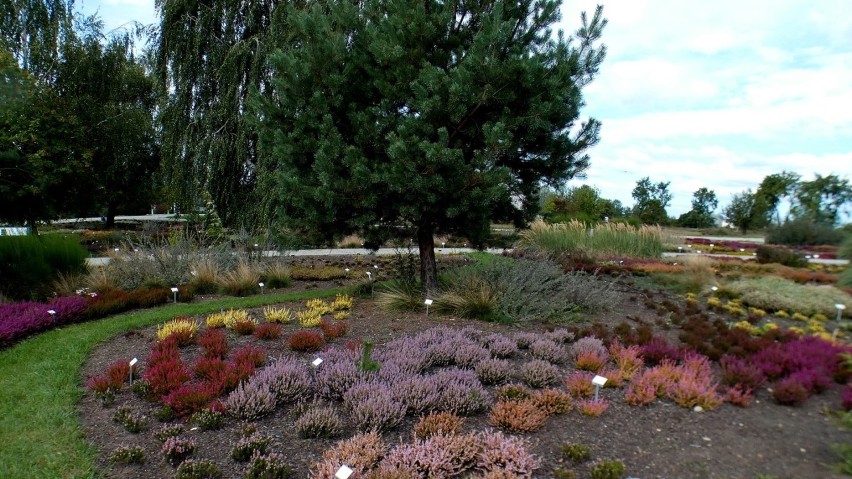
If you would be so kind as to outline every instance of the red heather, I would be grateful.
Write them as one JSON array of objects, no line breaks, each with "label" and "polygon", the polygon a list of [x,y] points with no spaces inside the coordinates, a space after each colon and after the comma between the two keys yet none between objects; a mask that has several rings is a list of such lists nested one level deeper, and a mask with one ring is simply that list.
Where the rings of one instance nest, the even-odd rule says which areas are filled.
[{"label": "red heather", "polygon": [[332,321],[324,318],[320,326],[320,327],[323,332],[328,339],[332,339],[343,336],[348,332],[348,323],[345,321]]},{"label": "red heather", "polygon": [[227,343],[227,337],[224,331],[217,329],[208,329],[200,334],[196,341],[198,345],[202,347],[203,353],[204,356],[209,357],[224,358],[227,354],[229,350]]},{"label": "red heather", "polygon": [[174,359],[162,360],[153,366],[148,368],[143,376],[146,382],[151,386],[151,390],[154,395],[158,397],[164,396],[177,389],[191,378],[190,374],[186,366],[178,359]]},{"label": "red heather", "polygon": [[794,377],[789,377],[780,381],[774,386],[772,394],[775,399],[779,404],[788,405],[798,405],[805,401],[809,396],[809,392],[807,387],[801,383],[799,379]]},{"label": "red heather", "polygon": [[114,362],[108,367],[105,373],[112,383],[117,385],[120,387],[124,382],[129,380],[129,377],[131,368],[129,364],[129,361],[121,359]]},{"label": "red heather", "polygon": [[315,352],[320,350],[325,344],[325,340],[321,332],[313,330],[304,330],[294,333],[288,340],[288,344],[291,349],[295,351],[306,352]]},{"label": "red heather", "polygon": [[90,390],[96,393],[104,393],[110,390],[115,390],[117,389],[114,384],[110,379],[110,378],[104,375],[99,375],[91,377],[87,380],[86,387]]},{"label": "red heather", "polygon": [[198,359],[194,368],[194,377],[205,380],[216,380],[221,378],[225,373],[227,366],[226,362],[221,359],[214,357],[202,357]]},{"label": "red heather", "polygon": [[749,389],[753,389],[762,385],[765,380],[762,371],[757,365],[732,355],[726,355],[721,358],[719,362],[721,369],[721,379],[724,384],[733,386],[738,384]]},{"label": "red heather", "polygon": [[240,363],[244,362],[253,364],[256,367],[263,365],[266,360],[266,349],[247,344],[234,352],[231,357],[231,362]]},{"label": "red heather", "polygon": [[188,383],[183,385],[171,392],[163,399],[163,403],[171,408],[178,417],[183,417],[188,416],[210,405],[211,401],[215,399],[219,394],[218,388],[212,384],[206,382],[202,383]]},{"label": "red heather", "polygon": [[281,334],[282,330],[281,325],[274,323],[263,323],[256,328],[254,332],[254,336],[262,340],[270,340],[279,338]]},{"label": "red heather", "polygon": [[147,365],[149,369],[154,367],[161,362],[180,360],[180,354],[177,342],[171,338],[166,339],[155,343],[147,360]]}]

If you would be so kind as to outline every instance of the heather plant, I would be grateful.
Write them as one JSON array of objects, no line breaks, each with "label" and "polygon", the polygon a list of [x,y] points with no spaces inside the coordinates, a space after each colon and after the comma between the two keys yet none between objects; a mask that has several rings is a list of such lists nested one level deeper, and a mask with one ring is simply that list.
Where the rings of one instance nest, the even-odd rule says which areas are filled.
[{"label": "heather plant", "polygon": [[622,461],[603,459],[592,464],[589,471],[591,479],[623,479],[625,475],[626,469]]},{"label": "heather plant", "polygon": [[728,388],[725,393],[724,400],[726,402],[733,405],[744,408],[749,406],[753,398],[753,391],[740,385],[736,385],[736,386]]},{"label": "heather plant", "polygon": [[268,306],[263,309],[263,313],[265,320],[269,323],[274,323],[285,324],[291,322],[293,319],[293,312],[284,307],[277,308],[273,306]]},{"label": "heather plant", "polygon": [[438,388],[434,381],[429,377],[425,377],[420,375],[415,375],[406,377],[397,383],[396,397],[405,404],[408,412],[412,414],[420,414],[436,408],[442,396],[442,392]]},{"label": "heather plant", "polygon": [[590,352],[595,354],[604,358],[608,358],[608,352],[603,343],[603,341],[593,336],[586,336],[575,341],[570,348],[570,354],[572,359],[576,360],[581,355],[579,354]]},{"label": "heather plant", "polygon": [[512,366],[509,361],[498,359],[487,359],[478,363],[474,369],[479,380],[485,385],[490,385],[501,384],[509,380],[512,372]]},{"label": "heather plant", "polygon": [[115,382],[105,375],[98,375],[88,379],[85,386],[94,393],[96,398],[105,406],[111,403],[115,399],[115,395],[120,386],[116,386]]},{"label": "heather plant", "polygon": [[548,339],[539,339],[529,344],[529,350],[532,357],[556,364],[564,364],[568,359],[568,353],[562,345]]},{"label": "heather plant", "polygon": [[490,357],[489,351],[477,343],[467,339],[463,341],[455,341],[454,346],[453,363],[461,368],[469,369],[473,369],[476,365]]},{"label": "heather plant", "polygon": [[668,360],[675,361],[680,360],[683,355],[681,350],[671,345],[662,338],[655,337],[641,346],[642,353],[641,354],[647,365],[655,365],[660,364]]},{"label": "heather plant", "polygon": [[458,477],[468,471],[475,465],[480,446],[476,436],[471,434],[459,435],[434,435],[424,440],[416,440],[412,443],[399,445],[389,451],[380,464],[376,472],[376,477]]},{"label": "heather plant", "polygon": [[113,451],[110,456],[110,461],[116,463],[128,465],[133,464],[142,464],[144,461],[144,450],[138,446],[131,446],[123,445],[125,446],[120,446]]},{"label": "heather plant", "polygon": [[719,363],[721,370],[721,377],[722,383],[731,386],[739,385],[745,388],[754,389],[760,386],[764,383],[765,379],[760,369],[753,363],[732,355],[725,355],[720,359]]},{"label": "heather plant", "polygon": [[789,311],[796,311],[808,316],[818,313],[831,317],[836,314],[833,304],[845,304],[847,308],[846,312],[848,316],[852,303],[848,295],[833,287],[808,284],[804,285],[780,278],[771,276],[756,278],[747,278],[732,282],[726,285],[726,289],[739,298],[743,304],[768,311],[784,310]]},{"label": "heather plant", "polygon": [[528,399],[532,397],[533,392],[525,386],[520,384],[507,384],[495,388],[495,395],[498,400],[519,400]]},{"label": "heather plant", "polygon": [[271,340],[280,338],[282,333],[282,329],[281,325],[274,323],[264,323],[256,327],[253,334],[257,338],[263,340]]},{"label": "heather plant", "polygon": [[547,361],[539,360],[532,360],[522,365],[519,370],[520,377],[524,383],[531,387],[538,388],[542,388],[553,384],[557,381],[559,374],[559,370]]},{"label": "heather plant", "polygon": [[571,332],[563,328],[557,328],[542,334],[544,338],[552,340],[558,344],[562,344],[569,343],[573,341],[575,337],[574,333]]},{"label": "heather plant", "polygon": [[268,384],[259,381],[241,382],[227,397],[222,403],[228,413],[239,419],[248,420],[256,420],[270,413],[274,410],[276,403],[276,399],[274,394],[270,389]]},{"label": "heather plant", "polygon": [[231,452],[231,458],[237,462],[247,462],[255,453],[260,454],[264,454],[268,452],[271,441],[270,437],[257,433],[241,438],[234,447]]},{"label": "heather plant", "polygon": [[247,479],[289,479],[292,475],[292,469],[287,462],[285,456],[278,453],[271,452],[266,454],[256,454],[251,457],[246,468],[244,477]]},{"label": "heather plant", "polygon": [[323,335],[320,331],[312,330],[303,330],[293,333],[288,339],[288,345],[292,350],[302,352],[315,352],[320,350],[325,344],[325,339]]},{"label": "heather plant", "polygon": [[165,396],[185,383],[190,380],[191,376],[187,367],[179,358],[167,359],[159,361],[152,366],[150,360],[148,367],[143,375],[143,379],[151,386],[151,392],[157,397]]},{"label": "heather plant", "polygon": [[480,338],[480,341],[490,353],[492,357],[502,359],[511,357],[517,353],[517,344],[512,340],[500,334],[495,333],[484,336]]},{"label": "heather plant", "polygon": [[176,466],[193,454],[196,448],[196,444],[194,440],[178,436],[166,438],[162,446],[161,451],[168,462],[174,466]]},{"label": "heather plant", "polygon": [[348,439],[338,442],[335,446],[325,450],[322,455],[322,460],[313,466],[309,477],[313,479],[327,479],[334,476],[341,464],[345,464],[353,470],[353,476],[363,477],[376,466],[385,454],[386,448],[377,432],[372,432],[358,434]]},{"label": "heather plant", "polygon": [[623,380],[630,380],[641,368],[644,364],[641,354],[641,350],[639,346],[634,345],[628,346],[623,346],[620,342],[616,341],[611,344],[609,350],[610,356],[621,374]]},{"label": "heather plant", "polygon": [[487,474],[492,472],[501,470],[517,478],[531,478],[539,466],[539,462],[533,454],[528,451],[527,444],[523,439],[510,436],[506,436],[499,432],[483,432],[478,435],[481,446],[475,469]]},{"label": "heather plant", "polygon": [[350,413],[353,423],[360,429],[365,431],[372,430],[383,431],[395,428],[404,418],[406,411],[406,405],[401,401],[397,397],[389,387],[382,383],[365,381],[355,385],[344,394],[344,403]]},{"label": "heather plant", "polygon": [[231,357],[231,361],[238,363],[243,362],[252,364],[256,367],[262,366],[266,361],[266,350],[261,347],[257,347],[250,344],[247,344],[242,347],[234,351]]},{"label": "heather plant", "polygon": [[320,324],[320,328],[327,339],[330,340],[344,336],[348,330],[348,322],[341,320],[336,320],[332,321],[327,319],[323,319]]},{"label": "heather plant", "polygon": [[198,460],[188,459],[180,463],[176,471],[175,479],[219,479],[223,477],[221,469],[213,462],[205,460]]},{"label": "heather plant", "polygon": [[308,409],[296,420],[294,426],[300,437],[307,438],[331,438],[340,434],[343,428],[343,424],[336,409],[329,407],[316,406]]},{"label": "heather plant", "polygon": [[199,335],[196,341],[198,345],[202,347],[202,355],[207,358],[225,358],[229,351],[229,348],[227,342],[227,337],[224,331],[217,329],[207,329]]},{"label": "heather plant", "polygon": [[578,463],[586,461],[591,458],[591,451],[589,447],[580,443],[566,443],[561,448],[563,456],[565,458]]},{"label": "heather plant", "polygon": [[593,376],[592,374],[585,372],[575,371],[564,378],[563,381],[570,394],[576,398],[587,398],[593,395],[594,391],[593,385],[591,383]]},{"label": "heather plant", "polygon": [[179,346],[185,346],[192,343],[198,330],[198,324],[189,318],[179,317],[160,325],[157,329],[157,337],[160,341],[170,337],[175,339]]},{"label": "heather plant", "polygon": [[579,412],[584,415],[594,417],[598,417],[604,413],[608,409],[609,405],[605,399],[602,398],[598,399],[582,399],[577,401],[576,405]]},{"label": "heather plant", "polygon": [[606,362],[606,358],[597,352],[589,351],[585,351],[578,354],[575,360],[575,365],[577,369],[598,373]]},{"label": "heather plant", "polygon": [[164,442],[168,439],[174,437],[180,436],[184,431],[183,425],[178,424],[166,424],[156,431],[154,435],[160,442]]},{"label": "heather plant", "polygon": [[547,415],[564,414],[570,412],[573,406],[573,399],[569,393],[556,389],[550,388],[548,389],[534,391],[530,398],[530,402]]},{"label": "heather plant", "polygon": [[440,412],[429,414],[420,418],[414,427],[414,434],[417,439],[426,439],[435,435],[441,435],[458,434],[461,430],[464,419],[451,413],[445,412]]},{"label": "heather plant", "polygon": [[525,401],[499,401],[492,408],[489,414],[489,424],[509,432],[517,433],[532,432],[542,428],[547,418],[547,414],[538,408],[532,401],[527,400]]},{"label": "heather plant", "polygon": [[524,350],[529,349],[530,345],[536,340],[540,339],[540,335],[535,333],[525,332],[520,332],[513,335],[516,342],[517,348]]},{"label": "heather plant", "polygon": [[170,407],[176,417],[185,417],[193,414],[209,406],[214,399],[219,396],[220,390],[218,384],[207,382],[199,383],[186,383],[175,389],[162,398],[164,405]]},{"label": "heather plant", "polygon": [[317,368],[316,379],[317,390],[321,397],[332,400],[341,400],[345,392],[353,386],[363,377],[363,373],[359,371],[356,364],[357,358],[357,353],[343,349],[333,349],[323,353],[321,357],[325,361]]},{"label": "heather plant", "polygon": [[294,360],[286,359],[279,359],[269,365],[254,376],[253,381],[266,384],[279,403],[293,402],[308,396],[313,389],[313,380],[310,373],[304,365]]},{"label": "heather plant", "polygon": [[258,326],[258,322],[254,318],[250,318],[246,320],[237,320],[231,325],[230,329],[240,335],[248,335],[253,333]]},{"label": "heather plant", "polygon": [[131,433],[135,434],[140,432],[147,426],[148,422],[148,418],[140,413],[130,413],[125,415],[121,422],[121,423],[125,430]]},{"label": "heather plant", "polygon": [[189,419],[190,423],[195,424],[203,431],[219,430],[225,425],[225,416],[220,412],[209,408],[207,409],[203,409],[194,413]]},{"label": "heather plant", "polygon": [[439,393],[439,397],[434,406],[436,410],[453,412],[460,415],[469,415],[477,413],[485,409],[488,395],[475,375],[472,371],[449,368],[437,372],[430,376]]}]

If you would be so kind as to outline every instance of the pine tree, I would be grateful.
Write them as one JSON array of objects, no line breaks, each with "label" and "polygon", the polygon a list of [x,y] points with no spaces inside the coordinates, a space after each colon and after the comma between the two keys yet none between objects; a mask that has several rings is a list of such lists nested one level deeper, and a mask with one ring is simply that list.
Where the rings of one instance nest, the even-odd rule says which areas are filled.
[{"label": "pine tree", "polygon": [[291,39],[271,56],[274,95],[260,102],[263,150],[279,174],[279,211],[285,225],[298,231],[320,232],[327,240],[356,230],[374,247],[389,238],[416,238],[421,260],[421,279],[427,291],[437,287],[433,237],[436,233],[463,235],[479,245],[488,236],[491,219],[510,220],[520,224],[531,219],[537,208],[541,183],[559,184],[583,172],[590,162],[584,150],[598,141],[599,123],[593,119],[576,126],[583,102],[580,90],[594,78],[605,51],[596,45],[605,24],[600,7],[589,22],[585,15],[575,38],[554,37],[549,27],[559,19],[559,1],[403,1],[363,0],[358,2],[327,0],[314,3],[308,11],[290,7],[286,16]]}]

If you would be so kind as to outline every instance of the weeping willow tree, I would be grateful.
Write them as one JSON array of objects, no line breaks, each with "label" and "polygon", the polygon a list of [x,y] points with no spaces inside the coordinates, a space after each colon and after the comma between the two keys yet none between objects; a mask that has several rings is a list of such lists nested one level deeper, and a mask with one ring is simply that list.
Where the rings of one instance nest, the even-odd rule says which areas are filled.
[{"label": "weeping willow tree", "polygon": [[225,224],[266,222],[267,198],[262,192],[272,190],[263,186],[266,176],[258,161],[257,138],[246,103],[251,91],[269,91],[266,57],[277,32],[271,25],[277,2],[273,0],[157,0],[161,22],[159,36],[155,41],[157,52],[157,74],[163,89],[164,104],[161,110],[163,175],[174,198],[186,211],[201,204],[204,191],[209,192]]},{"label": "weeping willow tree", "polygon": [[55,74],[60,47],[64,39],[73,34],[73,0],[2,0],[0,4],[0,46],[10,52],[22,70],[33,76],[36,80],[49,82]]}]

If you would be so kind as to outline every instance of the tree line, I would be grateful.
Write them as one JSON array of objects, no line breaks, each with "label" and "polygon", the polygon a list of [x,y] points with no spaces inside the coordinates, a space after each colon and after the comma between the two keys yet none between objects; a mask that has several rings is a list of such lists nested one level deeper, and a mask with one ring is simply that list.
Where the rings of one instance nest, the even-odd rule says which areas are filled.
[{"label": "tree line", "polygon": [[[635,202],[632,207],[625,206],[620,201],[603,198],[597,188],[587,185],[571,188],[563,192],[552,189],[544,192],[542,203],[542,215],[550,221],[578,220],[588,222],[607,220],[622,220],[637,224],[654,224],[698,228],[708,228],[724,223],[737,228],[744,234],[750,231],[801,220],[834,229],[841,221],[844,213],[848,214],[852,205],[852,186],[847,179],[832,174],[824,176],[816,174],[814,180],[804,180],[796,173],[784,171],[766,176],[755,190],[748,189],[733,196],[730,203],[718,213],[719,201],[715,192],[703,186],[693,193],[690,210],[676,218],[670,217],[666,209],[671,202],[670,182],[652,182],[649,176],[638,180],[631,194]],[[787,205],[783,218],[781,213],[783,204]]]}]

